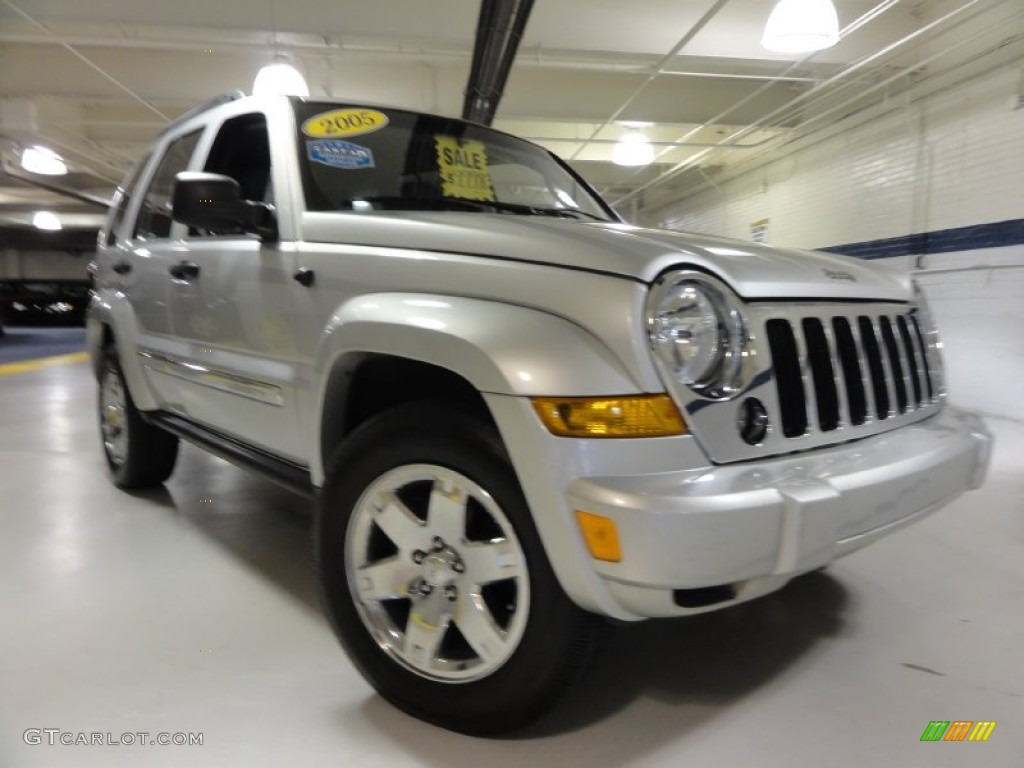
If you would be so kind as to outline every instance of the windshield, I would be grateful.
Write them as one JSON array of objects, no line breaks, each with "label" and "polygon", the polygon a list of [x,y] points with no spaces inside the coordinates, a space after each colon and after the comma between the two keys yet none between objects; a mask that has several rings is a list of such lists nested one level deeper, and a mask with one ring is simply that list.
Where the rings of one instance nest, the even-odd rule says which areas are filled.
[{"label": "windshield", "polygon": [[527,215],[549,215],[583,219],[613,220],[609,212],[581,180],[543,149],[520,139],[458,120],[395,110],[312,102],[295,102],[299,150],[307,207],[310,211],[437,210],[458,210]]}]

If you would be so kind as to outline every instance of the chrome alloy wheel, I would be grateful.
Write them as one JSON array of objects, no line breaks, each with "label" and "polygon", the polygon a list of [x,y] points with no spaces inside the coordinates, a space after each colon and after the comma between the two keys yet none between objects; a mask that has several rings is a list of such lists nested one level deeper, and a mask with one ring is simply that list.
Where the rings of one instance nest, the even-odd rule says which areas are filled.
[{"label": "chrome alloy wheel", "polygon": [[471,682],[491,675],[511,657],[523,635],[529,611],[529,579],[523,550],[507,517],[489,493],[464,475],[440,466],[417,464],[394,468],[379,476],[362,494],[353,511],[346,534],[345,555],[347,581],[362,622],[382,650],[411,671],[429,679],[450,682]]},{"label": "chrome alloy wheel", "polygon": [[128,446],[127,405],[124,384],[117,372],[108,369],[104,375],[101,387],[100,414],[101,429],[105,449],[112,465],[119,466],[126,460]]}]

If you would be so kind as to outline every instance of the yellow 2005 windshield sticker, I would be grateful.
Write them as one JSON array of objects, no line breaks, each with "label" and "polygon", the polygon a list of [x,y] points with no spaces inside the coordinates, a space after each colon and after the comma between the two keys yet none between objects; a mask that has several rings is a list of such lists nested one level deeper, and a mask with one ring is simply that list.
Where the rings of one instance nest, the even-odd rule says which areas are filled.
[{"label": "yellow 2005 windshield sticker", "polygon": [[441,178],[443,196],[473,200],[494,201],[494,194],[484,142],[473,140],[462,141],[452,136],[438,135],[435,137],[438,166]]},{"label": "yellow 2005 windshield sticker", "polygon": [[305,121],[302,126],[302,131],[305,135],[315,138],[334,138],[359,135],[374,132],[386,126],[389,121],[387,115],[372,109],[355,108],[329,111],[314,116]]}]

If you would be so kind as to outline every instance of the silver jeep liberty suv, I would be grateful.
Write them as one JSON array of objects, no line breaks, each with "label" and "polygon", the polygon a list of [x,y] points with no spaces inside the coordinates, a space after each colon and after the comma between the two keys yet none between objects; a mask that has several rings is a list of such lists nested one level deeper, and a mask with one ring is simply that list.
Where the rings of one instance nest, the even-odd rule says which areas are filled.
[{"label": "silver jeep liberty suv", "polygon": [[160,484],[172,471],[180,437],[316,498],[315,554],[325,609],[351,659],[385,698],[418,717],[464,733],[491,734],[515,728],[541,714],[584,666],[603,623],[697,614],[761,596],[942,506],[983,481],[991,439],[977,418],[946,405],[937,336],[922,296],[906,276],[859,260],[625,225],[566,164],[538,146],[476,124],[398,109],[230,94],[187,114],[164,131],[116,196],[97,254],[87,334],[98,386],[102,444],[114,483],[128,489]]}]

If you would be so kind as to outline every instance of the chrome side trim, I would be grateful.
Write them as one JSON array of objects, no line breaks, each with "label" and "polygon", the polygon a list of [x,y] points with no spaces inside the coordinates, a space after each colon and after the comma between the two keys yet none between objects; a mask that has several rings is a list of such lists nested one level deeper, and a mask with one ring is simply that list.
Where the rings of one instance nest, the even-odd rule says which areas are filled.
[{"label": "chrome side trim", "polygon": [[182,360],[149,350],[140,350],[136,353],[143,359],[143,365],[150,370],[213,389],[278,407],[284,407],[284,398],[282,389],[278,386],[240,376]]}]

